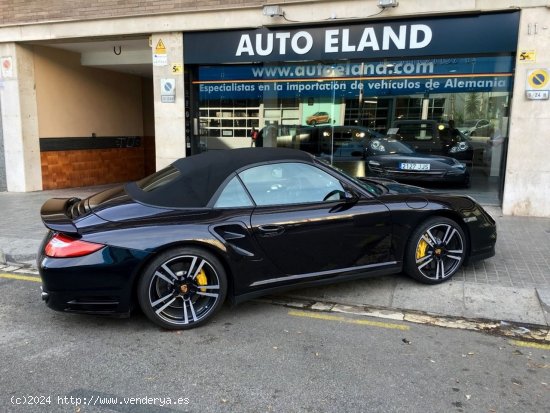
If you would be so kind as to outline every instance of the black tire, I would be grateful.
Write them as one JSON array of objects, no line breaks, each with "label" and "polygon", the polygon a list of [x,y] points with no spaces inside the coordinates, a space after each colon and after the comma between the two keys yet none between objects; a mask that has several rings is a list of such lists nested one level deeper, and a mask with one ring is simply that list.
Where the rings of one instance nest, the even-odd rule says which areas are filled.
[{"label": "black tire", "polygon": [[413,278],[423,283],[430,284],[438,284],[451,278],[459,269],[464,262],[468,251],[467,240],[463,230],[457,222],[444,217],[432,217],[419,225],[413,232],[409,240],[405,253],[404,268],[406,273]]},{"label": "black tire", "polygon": [[173,330],[194,328],[208,322],[220,308],[225,300],[227,292],[227,277],[223,266],[217,258],[209,252],[200,248],[192,247],[183,247],[169,250],[156,256],[144,269],[138,282],[137,291],[139,305],[146,316],[156,324],[164,328]]},{"label": "black tire", "polygon": [[317,122],[316,120],[312,120],[310,124],[312,126],[316,126]]}]

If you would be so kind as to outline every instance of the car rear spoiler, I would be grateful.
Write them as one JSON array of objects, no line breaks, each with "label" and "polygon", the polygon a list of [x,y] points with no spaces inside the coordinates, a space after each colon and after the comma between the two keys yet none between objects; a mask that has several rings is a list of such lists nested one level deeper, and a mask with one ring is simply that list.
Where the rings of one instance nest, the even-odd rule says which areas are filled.
[{"label": "car rear spoiler", "polygon": [[52,231],[70,234],[78,234],[78,231],[70,215],[71,206],[80,201],[80,198],[52,198],[45,202],[41,208],[41,217],[44,225]]}]

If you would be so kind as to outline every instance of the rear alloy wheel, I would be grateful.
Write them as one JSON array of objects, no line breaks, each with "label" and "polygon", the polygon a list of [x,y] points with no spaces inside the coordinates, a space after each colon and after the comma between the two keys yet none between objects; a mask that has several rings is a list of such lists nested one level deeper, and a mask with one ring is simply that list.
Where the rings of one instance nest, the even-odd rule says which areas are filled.
[{"label": "rear alloy wheel", "polygon": [[138,300],[141,308],[148,318],[159,326],[169,329],[190,329],[205,323],[217,312],[225,300],[227,289],[227,278],[223,267],[217,258],[208,252],[198,248],[179,248],[162,253],[145,268],[138,283]]},{"label": "rear alloy wheel", "polygon": [[421,282],[429,284],[436,284],[450,279],[458,270],[465,260],[467,249],[467,241],[463,230],[455,221],[442,217],[435,217],[424,222],[415,230],[411,237],[406,251],[405,264],[405,270],[407,274]]}]

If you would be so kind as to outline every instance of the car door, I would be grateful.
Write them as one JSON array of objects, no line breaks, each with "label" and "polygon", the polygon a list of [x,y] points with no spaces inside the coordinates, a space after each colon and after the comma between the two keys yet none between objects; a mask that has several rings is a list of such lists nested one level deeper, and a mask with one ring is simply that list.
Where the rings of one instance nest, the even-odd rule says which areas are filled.
[{"label": "car door", "polygon": [[282,277],[260,279],[259,284],[274,284],[302,278],[306,280],[334,275],[339,270],[366,270],[377,267],[389,260],[391,237],[390,212],[384,204],[372,198],[366,197],[353,201],[342,199],[346,190],[338,179],[315,165],[296,162],[284,162],[258,166],[242,172],[238,175],[257,205],[251,215],[251,226],[253,234],[264,253],[281,272]]}]

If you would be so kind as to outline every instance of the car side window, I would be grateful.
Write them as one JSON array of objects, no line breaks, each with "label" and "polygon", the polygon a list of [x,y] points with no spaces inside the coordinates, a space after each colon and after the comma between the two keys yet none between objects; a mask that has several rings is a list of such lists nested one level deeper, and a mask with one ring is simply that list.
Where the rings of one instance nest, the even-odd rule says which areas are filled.
[{"label": "car side window", "polygon": [[236,176],[229,181],[219,196],[215,204],[214,203],[214,208],[227,208],[244,207],[253,206],[253,204],[241,183]]},{"label": "car side window", "polygon": [[243,171],[239,175],[244,184],[258,206],[310,203],[316,203],[337,200],[343,198],[345,194],[344,189],[338,180],[315,166],[299,163],[278,163],[258,166]]}]

